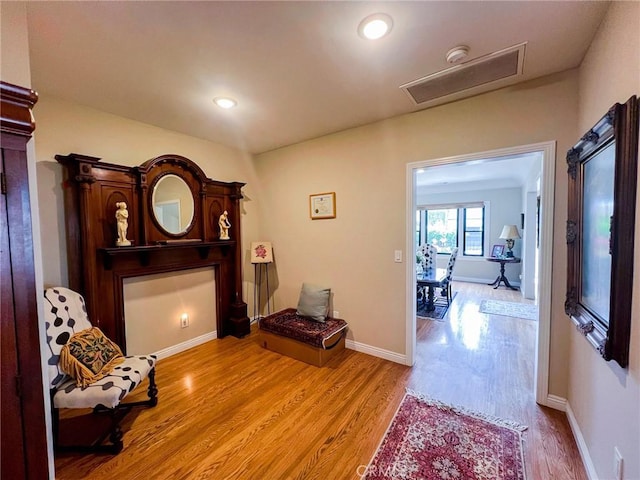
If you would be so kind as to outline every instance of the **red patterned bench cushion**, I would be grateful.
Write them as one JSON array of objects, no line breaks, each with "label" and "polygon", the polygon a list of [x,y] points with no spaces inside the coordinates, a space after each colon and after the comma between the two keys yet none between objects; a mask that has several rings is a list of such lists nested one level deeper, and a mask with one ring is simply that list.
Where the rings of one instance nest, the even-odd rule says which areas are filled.
[{"label": "red patterned bench cushion", "polygon": [[325,322],[319,322],[307,319],[303,316],[297,315],[295,308],[289,308],[260,319],[259,328],[264,331],[294,339],[313,346],[325,349],[331,347],[331,345],[325,345],[325,341],[337,333],[347,329],[348,325],[343,319],[327,318]]}]

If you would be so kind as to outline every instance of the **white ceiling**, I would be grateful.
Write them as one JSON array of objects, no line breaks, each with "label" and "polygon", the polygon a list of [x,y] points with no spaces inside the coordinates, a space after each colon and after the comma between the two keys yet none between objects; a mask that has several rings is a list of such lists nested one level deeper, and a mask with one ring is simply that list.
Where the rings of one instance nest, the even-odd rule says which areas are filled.
[{"label": "white ceiling", "polygon": [[[461,43],[470,46],[470,60],[522,42],[527,42],[523,81],[571,68],[578,67],[609,4],[605,2],[488,1],[338,2],[289,1],[285,2],[189,2],[183,1],[87,2],[31,2],[27,3],[32,80],[32,89],[128,118],[257,153],[418,109],[398,86],[449,67],[443,56],[451,48]],[[360,19],[375,12],[385,12],[395,20],[391,34],[377,41],[367,41],[356,35]],[[213,105],[212,97],[230,95],[240,102],[237,108],[226,111]]]},{"label": "white ceiling", "polygon": [[542,164],[542,153],[538,152],[497,158],[490,158],[430,167],[418,170],[416,174],[416,185],[418,192],[440,193],[447,192],[481,190],[518,187],[531,191],[536,191],[536,181],[541,172]]}]

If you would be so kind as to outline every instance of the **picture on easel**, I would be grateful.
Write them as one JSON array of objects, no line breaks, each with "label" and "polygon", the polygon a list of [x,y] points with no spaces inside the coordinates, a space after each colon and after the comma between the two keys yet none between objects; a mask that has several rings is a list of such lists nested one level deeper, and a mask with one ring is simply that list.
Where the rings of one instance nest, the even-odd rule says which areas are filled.
[{"label": "picture on easel", "polygon": [[263,277],[266,284],[266,299],[267,315],[271,314],[271,307],[270,302],[271,296],[271,292],[269,284],[269,264],[273,262],[273,252],[271,242],[265,242],[259,241],[251,243],[250,254],[251,263],[254,264],[254,300],[253,311],[255,319],[263,318],[262,312],[263,304],[262,298],[263,288]]},{"label": "picture on easel", "polygon": [[271,242],[252,242],[251,245],[250,256],[251,254],[251,263],[255,264],[260,263],[273,263],[273,253],[272,249]]}]

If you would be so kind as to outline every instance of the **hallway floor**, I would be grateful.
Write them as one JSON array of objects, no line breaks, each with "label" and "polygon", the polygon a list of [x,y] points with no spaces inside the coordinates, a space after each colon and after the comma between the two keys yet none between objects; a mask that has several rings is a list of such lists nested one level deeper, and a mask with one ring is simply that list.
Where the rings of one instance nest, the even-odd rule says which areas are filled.
[{"label": "hallway floor", "polygon": [[418,319],[418,329],[416,362],[408,380],[408,387],[442,401],[520,423],[529,427],[525,433],[525,463],[529,479],[587,479],[586,474],[565,414],[536,404],[533,391],[534,379],[535,344],[537,321],[479,313],[480,302],[486,299],[513,302],[534,303],[530,300],[523,299],[519,291],[513,291],[502,287],[495,289],[483,284],[453,282],[453,289],[457,293],[444,319],[440,321]]},{"label": "hallway floor", "polygon": [[[533,397],[533,372],[535,321],[479,313],[480,300],[487,298],[520,302],[520,293],[474,284],[454,282],[453,287],[458,293],[443,321],[419,320],[417,362],[412,368],[351,350],[343,351],[321,369],[261,348],[255,326],[249,338],[239,339],[232,337],[211,341],[158,362],[159,405],[155,408],[134,410],[123,422],[124,450],[118,455],[64,454],[55,458],[57,480],[104,479],[234,479],[313,479],[358,480],[382,439],[407,387],[446,402],[529,425],[525,435],[525,466],[528,480],[587,480],[565,413],[538,406]],[[132,394],[132,400],[145,398],[144,386]]]}]

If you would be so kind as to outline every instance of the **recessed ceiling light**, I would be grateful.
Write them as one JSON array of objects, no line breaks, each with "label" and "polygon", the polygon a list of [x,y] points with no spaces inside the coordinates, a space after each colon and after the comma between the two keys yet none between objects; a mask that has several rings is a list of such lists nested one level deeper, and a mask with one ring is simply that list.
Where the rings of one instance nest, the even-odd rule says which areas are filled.
[{"label": "recessed ceiling light", "polygon": [[238,104],[237,103],[236,101],[230,98],[226,97],[216,97],[215,99],[214,97],[214,102],[220,107],[224,109],[229,109],[234,107]]},{"label": "recessed ceiling light", "polygon": [[358,32],[361,37],[372,40],[381,38],[389,33],[393,25],[393,21],[389,15],[382,13],[377,13],[367,17],[361,21],[358,28]]}]

